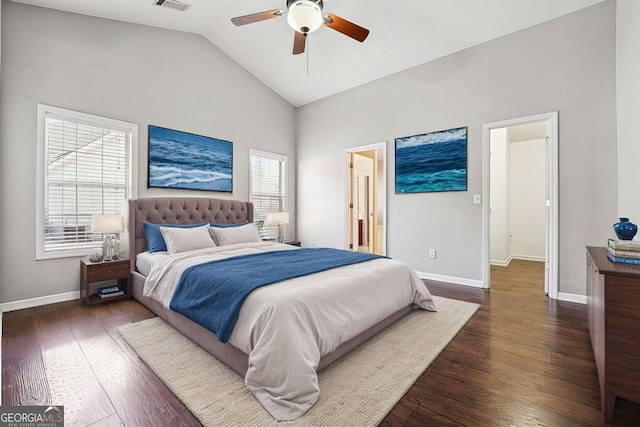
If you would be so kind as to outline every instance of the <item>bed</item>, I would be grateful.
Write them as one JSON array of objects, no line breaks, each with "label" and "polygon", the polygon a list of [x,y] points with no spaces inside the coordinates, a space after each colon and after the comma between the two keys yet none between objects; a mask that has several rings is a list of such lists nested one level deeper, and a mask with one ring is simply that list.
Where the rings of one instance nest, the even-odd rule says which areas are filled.
[{"label": "bed", "polygon": [[[317,382],[317,371],[321,370],[378,332],[419,306],[423,309],[435,310],[435,306],[423,282],[405,265],[389,259],[377,259],[285,281],[271,286],[266,286],[251,293],[242,307],[238,321],[228,342],[221,342],[214,333],[168,307],[167,301],[145,290],[146,276],[138,270],[143,270],[157,283],[161,282],[157,267],[132,262],[133,297],[246,379],[245,383],[264,407],[278,421],[295,419],[312,407],[320,393]],[[231,200],[196,198],[143,198],[128,201],[127,223],[129,256],[133,260],[146,258],[147,243],[143,230],[143,222],[159,224],[197,224],[201,223],[236,224],[253,221],[253,207],[251,203]],[[289,313],[282,308],[286,320],[267,324],[261,310],[268,305],[270,310],[275,306],[285,305],[285,295],[300,293],[303,287],[310,295]],[[269,251],[282,252],[301,249],[281,244],[260,242],[253,244],[241,244],[211,249],[212,253],[240,253]],[[366,284],[366,289],[353,288],[348,295],[331,298],[332,293],[325,289],[342,289],[344,284],[360,283]],[[194,262],[197,254],[178,254],[164,265]],[[385,290],[383,292],[397,292],[398,296],[389,297],[382,294],[382,288],[389,288],[391,283],[403,291]],[[326,310],[307,307],[327,298]],[[313,331],[307,325],[307,316],[314,322]],[[302,310],[314,311],[313,317]],[[354,313],[363,318],[354,321]],[[311,345],[304,340],[315,340]]]}]

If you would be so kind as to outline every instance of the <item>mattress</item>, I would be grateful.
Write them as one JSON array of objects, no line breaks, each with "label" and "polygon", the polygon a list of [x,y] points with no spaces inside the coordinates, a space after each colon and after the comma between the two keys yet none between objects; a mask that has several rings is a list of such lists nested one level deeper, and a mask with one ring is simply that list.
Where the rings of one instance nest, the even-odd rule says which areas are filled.
[{"label": "mattress", "polygon": [[136,257],[136,268],[138,272],[145,276],[149,275],[155,265],[169,254],[166,252],[157,252],[151,253],[146,251],[139,253]]}]

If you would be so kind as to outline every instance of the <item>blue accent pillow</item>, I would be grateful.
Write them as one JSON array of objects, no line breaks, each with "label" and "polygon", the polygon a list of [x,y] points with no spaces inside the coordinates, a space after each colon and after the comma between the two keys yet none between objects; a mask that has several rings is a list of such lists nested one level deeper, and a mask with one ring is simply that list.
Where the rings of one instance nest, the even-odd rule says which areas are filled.
[{"label": "blue accent pillow", "polygon": [[143,222],[143,230],[147,243],[147,250],[152,253],[155,252],[168,250],[164,239],[161,232],[160,227],[192,228],[207,225],[207,223],[189,224],[159,224]]},{"label": "blue accent pillow", "polygon": [[225,228],[236,227],[248,224],[249,222],[247,220],[237,223],[210,223],[210,226],[215,227],[221,228]]}]

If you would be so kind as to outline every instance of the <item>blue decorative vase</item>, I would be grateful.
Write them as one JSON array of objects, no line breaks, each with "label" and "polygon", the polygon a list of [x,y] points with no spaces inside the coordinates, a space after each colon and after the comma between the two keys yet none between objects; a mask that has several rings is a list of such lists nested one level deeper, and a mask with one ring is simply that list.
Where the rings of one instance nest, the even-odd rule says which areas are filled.
[{"label": "blue decorative vase", "polygon": [[613,227],[616,234],[620,240],[632,240],[636,234],[638,229],[636,224],[629,222],[629,218],[619,218],[621,222],[615,223]]}]

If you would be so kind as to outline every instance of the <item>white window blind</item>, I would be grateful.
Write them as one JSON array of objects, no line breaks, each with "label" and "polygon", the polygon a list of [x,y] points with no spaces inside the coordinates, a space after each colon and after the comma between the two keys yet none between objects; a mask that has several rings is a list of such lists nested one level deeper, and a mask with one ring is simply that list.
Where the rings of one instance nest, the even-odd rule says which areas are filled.
[{"label": "white window blind", "polygon": [[253,204],[254,208],[254,221],[258,227],[262,237],[267,239],[276,238],[278,229],[277,224],[269,224],[265,223],[268,212],[286,212],[286,170],[287,156],[255,150],[250,150],[250,200]]},{"label": "white window blind", "polygon": [[70,112],[66,113],[42,111],[44,132],[41,150],[43,173],[39,230],[40,235],[38,259],[83,254],[101,246],[103,235],[90,232],[92,214],[121,214],[125,199],[131,197],[131,171],[132,133],[129,129],[112,126],[114,121],[93,116],[89,122],[81,113]]}]

